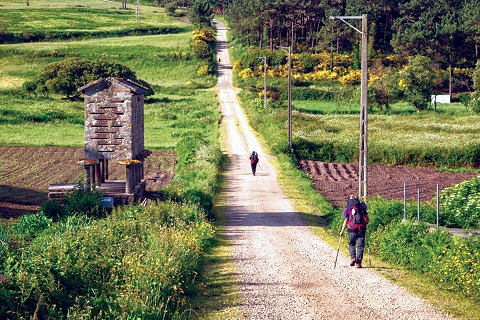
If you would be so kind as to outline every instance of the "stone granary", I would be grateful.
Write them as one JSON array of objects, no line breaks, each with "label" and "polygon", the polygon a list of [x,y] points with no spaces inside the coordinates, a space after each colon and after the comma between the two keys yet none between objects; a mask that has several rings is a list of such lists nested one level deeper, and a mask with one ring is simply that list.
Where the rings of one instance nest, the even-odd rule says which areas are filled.
[{"label": "stone granary", "polygon": [[[106,195],[111,196],[115,203],[122,203],[131,202],[142,197],[145,190],[144,169],[144,160],[148,154],[144,149],[144,95],[147,88],[131,80],[120,78],[106,78],[92,82],[78,89],[84,95],[85,107],[85,140],[84,159],[78,162],[85,167],[85,187],[92,189],[96,188]],[[125,166],[125,181],[120,180],[108,180],[110,159]],[[58,190],[61,186],[56,185],[57,191],[53,184],[49,189],[49,197],[52,198],[55,192],[66,192],[66,190]]]}]

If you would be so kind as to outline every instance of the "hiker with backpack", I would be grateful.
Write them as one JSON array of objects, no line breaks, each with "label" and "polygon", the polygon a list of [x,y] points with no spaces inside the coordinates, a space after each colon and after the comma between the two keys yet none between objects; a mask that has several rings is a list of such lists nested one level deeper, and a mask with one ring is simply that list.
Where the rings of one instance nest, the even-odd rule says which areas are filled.
[{"label": "hiker with backpack", "polygon": [[251,165],[252,173],[255,177],[256,174],[256,168],[259,161],[258,154],[256,151],[253,151],[249,157]]},{"label": "hiker with backpack", "polygon": [[355,266],[358,268],[362,268],[362,263],[364,247],[365,243],[366,227],[369,221],[366,204],[359,201],[355,195],[350,195],[342,214],[344,220],[340,234],[341,238],[346,227],[349,235],[349,251],[351,260],[350,261],[350,266]]}]

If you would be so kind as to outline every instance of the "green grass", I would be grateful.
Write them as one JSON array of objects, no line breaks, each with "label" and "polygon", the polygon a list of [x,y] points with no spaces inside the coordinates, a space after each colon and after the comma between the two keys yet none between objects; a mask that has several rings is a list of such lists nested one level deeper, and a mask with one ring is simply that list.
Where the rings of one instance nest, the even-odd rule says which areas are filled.
[{"label": "green grass", "polygon": [[[437,111],[430,110],[410,113],[404,104],[393,105],[390,113],[374,111],[368,114],[368,140],[369,162],[397,165],[419,165],[455,168],[462,167],[474,167],[480,162],[479,155],[480,137],[478,133],[480,126],[480,115],[472,112],[457,104],[439,106]],[[350,107],[335,107],[335,103],[295,101],[292,116],[292,132],[294,147],[302,158],[325,161],[352,162],[358,160],[359,122],[359,112],[349,113]],[[268,112],[264,112],[260,99],[243,91],[240,96],[251,117],[252,126],[264,135],[270,137],[269,142],[276,151],[287,143],[287,108],[269,108]],[[301,112],[297,110],[296,105],[300,107]]]},{"label": "green grass", "polygon": [[[145,140],[146,148],[173,148],[181,138],[194,132],[203,131],[204,125],[192,126],[193,124],[212,120],[212,108],[207,114],[201,115],[194,111],[201,109],[215,101],[214,93],[204,89],[215,85],[215,77],[197,75],[197,69],[207,63],[192,56],[186,61],[171,61],[168,54],[181,52],[184,56],[190,52],[189,44],[191,32],[185,32],[177,34],[119,37],[73,41],[43,42],[33,43],[7,44],[0,46],[0,145],[23,145],[80,146],[84,144],[83,111],[84,106],[82,101],[73,102],[54,95],[50,98],[30,97],[22,93],[20,88],[24,81],[34,81],[43,67],[49,63],[72,57],[88,59],[104,59],[127,66],[136,73],[138,77],[148,82],[154,87],[156,94],[147,98],[145,106]],[[174,121],[176,126],[172,128]]]},{"label": "green grass", "polygon": [[[202,273],[204,284],[202,294],[197,296],[193,302],[193,307],[199,319],[242,319],[241,301],[239,289],[237,282],[237,272],[235,264],[232,257],[232,248],[231,243],[226,236],[224,227],[226,223],[225,207],[227,206],[225,193],[217,193],[214,202],[215,204],[214,209],[216,218],[214,225],[216,230],[214,244],[205,257]],[[222,174],[219,182],[221,190],[225,190],[226,184],[226,180]]]},{"label": "green grass", "polygon": [[[369,142],[374,149],[377,145],[386,148],[403,148],[408,147],[416,149],[431,146],[442,148],[462,148],[468,145],[480,143],[478,132],[480,128],[480,115],[465,111],[464,107],[458,104],[447,105],[443,104],[437,108],[437,112],[431,111],[410,114],[414,109],[403,103],[392,105],[391,114],[381,114],[377,111],[372,113],[368,117],[368,126]],[[299,109],[304,112],[294,112],[293,135],[316,142],[323,140],[330,141],[341,140],[352,144],[357,143],[359,130],[359,108],[354,108],[347,106],[338,106],[336,102],[314,101],[294,101],[295,110]],[[354,111],[358,114],[340,114]]]},{"label": "green grass", "polygon": [[199,67],[205,63],[196,60],[176,62],[169,61],[166,57],[168,53],[181,51],[185,54],[190,51],[189,47],[190,31],[178,34],[96,39],[78,41],[29,43],[2,45],[0,49],[0,88],[6,88],[19,87],[25,80],[33,80],[46,64],[72,57],[82,58],[91,60],[104,59],[125,65],[136,72],[137,76],[155,85],[162,86],[185,85],[193,80],[203,84],[207,81],[210,86],[214,83],[207,78],[196,74]]}]

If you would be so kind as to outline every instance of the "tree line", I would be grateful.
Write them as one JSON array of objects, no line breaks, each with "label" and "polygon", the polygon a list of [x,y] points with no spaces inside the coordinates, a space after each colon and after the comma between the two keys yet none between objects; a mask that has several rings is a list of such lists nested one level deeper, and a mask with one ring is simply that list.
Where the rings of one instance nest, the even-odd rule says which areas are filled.
[{"label": "tree line", "polygon": [[154,4],[162,6],[173,3],[177,5],[190,7],[197,3],[208,3],[213,12],[224,15],[235,38],[242,41],[247,45],[274,50],[277,46],[291,46],[293,53],[330,51],[341,52],[356,50],[360,38],[356,32],[346,24],[329,19],[330,16],[353,16],[368,15],[369,55],[396,54],[406,57],[416,55],[430,56],[442,69],[451,65],[473,67],[480,54],[480,0],[370,0],[366,1],[356,0],[175,0],[155,0]]},{"label": "tree line", "polygon": [[404,56],[423,55],[431,57],[444,66],[464,64],[472,67],[479,56],[480,32],[480,0],[371,0],[367,1],[351,0],[227,0],[222,3],[225,7],[225,14],[234,35],[249,45],[273,49],[277,46],[291,46],[293,52],[335,50],[336,52],[352,50],[360,40],[358,34],[346,24],[328,18],[332,16],[356,16],[368,14],[369,53],[373,55],[378,54],[398,54]]}]

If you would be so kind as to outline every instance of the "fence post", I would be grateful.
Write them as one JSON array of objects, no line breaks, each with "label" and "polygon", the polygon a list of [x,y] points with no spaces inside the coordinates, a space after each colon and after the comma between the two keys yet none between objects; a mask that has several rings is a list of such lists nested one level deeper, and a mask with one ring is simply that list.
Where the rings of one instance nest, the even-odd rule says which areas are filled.
[{"label": "fence post", "polygon": [[437,184],[436,187],[436,216],[437,230],[439,227],[439,184]]},{"label": "fence post", "polygon": [[419,223],[420,219],[420,189],[417,189],[417,202],[418,200],[417,215],[418,215],[417,220]]},{"label": "fence post", "polygon": [[406,204],[406,184],[404,181],[404,218],[403,220],[405,223],[406,219],[406,209],[407,211]]}]

